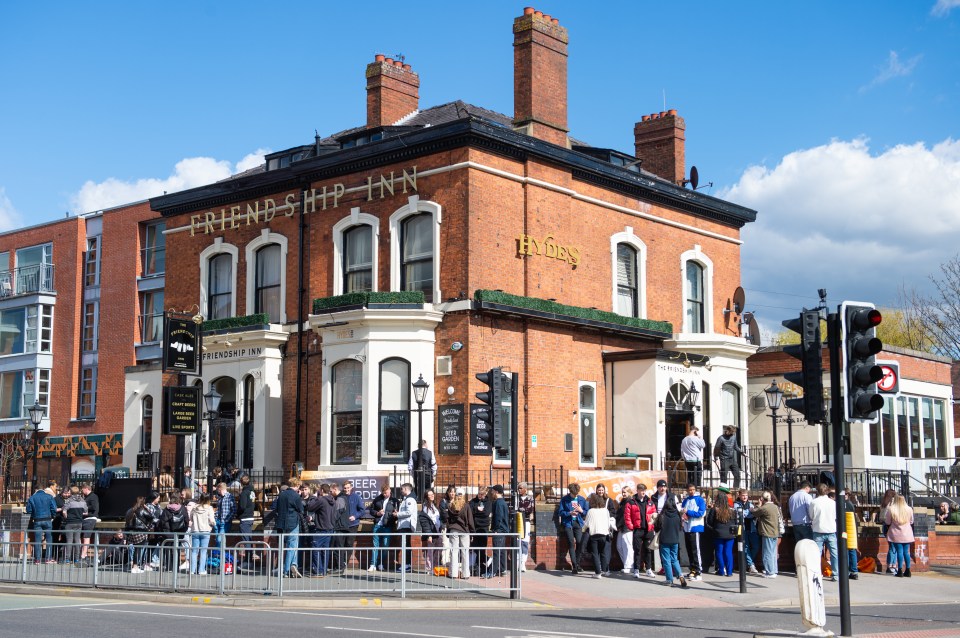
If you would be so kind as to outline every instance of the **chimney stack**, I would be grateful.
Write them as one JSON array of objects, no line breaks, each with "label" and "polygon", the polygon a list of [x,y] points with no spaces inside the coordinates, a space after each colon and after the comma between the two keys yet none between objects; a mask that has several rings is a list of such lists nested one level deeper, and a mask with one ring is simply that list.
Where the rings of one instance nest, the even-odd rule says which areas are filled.
[{"label": "chimney stack", "polygon": [[563,146],[568,146],[567,107],[567,57],[568,37],[567,30],[559,24],[559,20],[536,10],[532,7],[526,7],[522,16],[516,18],[513,25],[514,39],[514,95],[515,111],[513,125],[518,128],[526,128],[526,133],[540,139]]},{"label": "chimney stack", "polygon": [[396,61],[381,54],[377,54],[374,62],[366,67],[367,89],[367,128],[390,125],[417,110],[419,106],[419,75],[411,70],[411,66],[400,60]]},{"label": "chimney stack", "polygon": [[685,123],[674,108],[670,110],[643,116],[641,121],[635,124],[635,154],[637,158],[643,160],[641,168],[675,184],[681,184],[685,176]]}]

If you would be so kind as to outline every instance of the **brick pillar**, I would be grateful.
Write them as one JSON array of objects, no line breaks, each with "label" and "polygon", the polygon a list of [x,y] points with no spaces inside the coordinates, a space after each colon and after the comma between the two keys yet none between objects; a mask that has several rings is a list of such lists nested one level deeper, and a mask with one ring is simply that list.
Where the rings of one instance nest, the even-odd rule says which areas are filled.
[{"label": "brick pillar", "polygon": [[526,128],[527,134],[558,145],[567,146],[567,55],[568,39],[567,30],[559,25],[559,20],[527,6],[523,15],[514,20],[514,126]]},{"label": "brick pillar", "polygon": [[411,70],[411,65],[377,54],[374,62],[366,66],[367,90],[367,128],[390,125],[419,109],[419,75]]},{"label": "brick pillar", "polygon": [[641,122],[636,123],[634,128],[636,157],[643,160],[641,168],[671,182],[679,184],[685,177],[685,122],[677,113],[675,109],[643,116]]}]

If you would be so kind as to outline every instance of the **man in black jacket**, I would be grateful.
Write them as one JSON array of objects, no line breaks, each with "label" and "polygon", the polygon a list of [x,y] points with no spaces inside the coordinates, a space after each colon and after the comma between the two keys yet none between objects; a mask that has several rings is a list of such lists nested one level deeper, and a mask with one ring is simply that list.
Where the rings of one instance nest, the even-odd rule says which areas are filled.
[{"label": "man in black jacket", "polygon": [[507,537],[502,535],[510,532],[510,518],[509,509],[503,497],[504,489],[503,485],[497,484],[491,490],[492,496],[491,529],[493,535],[493,564],[483,577],[488,578],[501,576],[507,571],[507,556],[506,545]]},{"label": "man in black jacket", "polygon": [[[252,534],[255,514],[255,494],[251,485],[249,475],[245,474],[240,479],[241,491],[237,500],[237,511],[236,516],[240,522],[241,541],[247,543],[251,542],[253,538]],[[247,563],[260,560],[259,554],[249,551],[239,552],[241,562]]]},{"label": "man in black jacket", "polygon": [[340,487],[335,483],[331,485],[331,493],[334,498],[335,506],[333,535],[331,540],[332,558],[330,568],[337,575],[345,572],[347,565],[346,549],[349,538],[350,525],[349,516],[349,495],[340,491]]},{"label": "man in black jacket", "polygon": [[87,514],[82,523],[82,539],[81,560],[84,565],[92,564],[88,558],[88,552],[90,543],[97,523],[99,519],[99,496],[92,490],[92,486],[88,483],[81,484],[81,493],[83,494],[87,507]]},{"label": "man in black jacket", "polygon": [[312,539],[312,546],[314,550],[314,559],[311,565],[312,577],[324,577],[330,568],[330,554],[331,536],[335,525],[336,503],[330,494],[331,486],[325,483],[320,485],[316,497],[308,502],[307,508],[313,510],[316,532]]},{"label": "man in black jacket", "polygon": [[714,449],[714,457],[719,461],[720,469],[720,483],[726,483],[727,475],[728,471],[732,472],[734,481],[734,487],[739,489],[740,483],[740,467],[739,463],[740,457],[744,454],[738,443],[736,436],[736,427],[732,425],[727,425],[723,427],[723,433],[717,440]]}]

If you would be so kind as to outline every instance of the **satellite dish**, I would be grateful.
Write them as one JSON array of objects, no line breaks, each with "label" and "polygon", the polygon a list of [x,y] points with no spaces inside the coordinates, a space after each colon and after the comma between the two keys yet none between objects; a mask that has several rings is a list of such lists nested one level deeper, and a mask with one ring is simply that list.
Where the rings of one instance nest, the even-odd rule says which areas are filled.
[{"label": "satellite dish", "polygon": [[760,332],[758,323],[753,315],[751,314],[748,326],[749,333],[747,337],[748,342],[755,346],[760,346]]},{"label": "satellite dish", "polygon": [[735,314],[740,315],[745,307],[745,292],[742,287],[738,286],[735,291],[733,297],[733,309]]},{"label": "satellite dish", "polygon": [[690,177],[689,182],[693,190],[697,189],[699,181],[699,177],[698,170],[696,166],[692,166],[690,172]]}]

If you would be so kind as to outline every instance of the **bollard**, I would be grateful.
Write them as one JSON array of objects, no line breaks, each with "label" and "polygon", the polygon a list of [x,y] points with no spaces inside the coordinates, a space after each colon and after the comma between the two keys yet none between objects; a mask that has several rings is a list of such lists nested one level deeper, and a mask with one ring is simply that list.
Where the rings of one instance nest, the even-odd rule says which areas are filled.
[{"label": "bollard", "polygon": [[833,632],[825,631],[826,618],[821,568],[821,552],[814,541],[805,539],[797,542],[794,554],[801,607],[801,618],[804,626],[810,629],[803,636],[834,636]]}]

